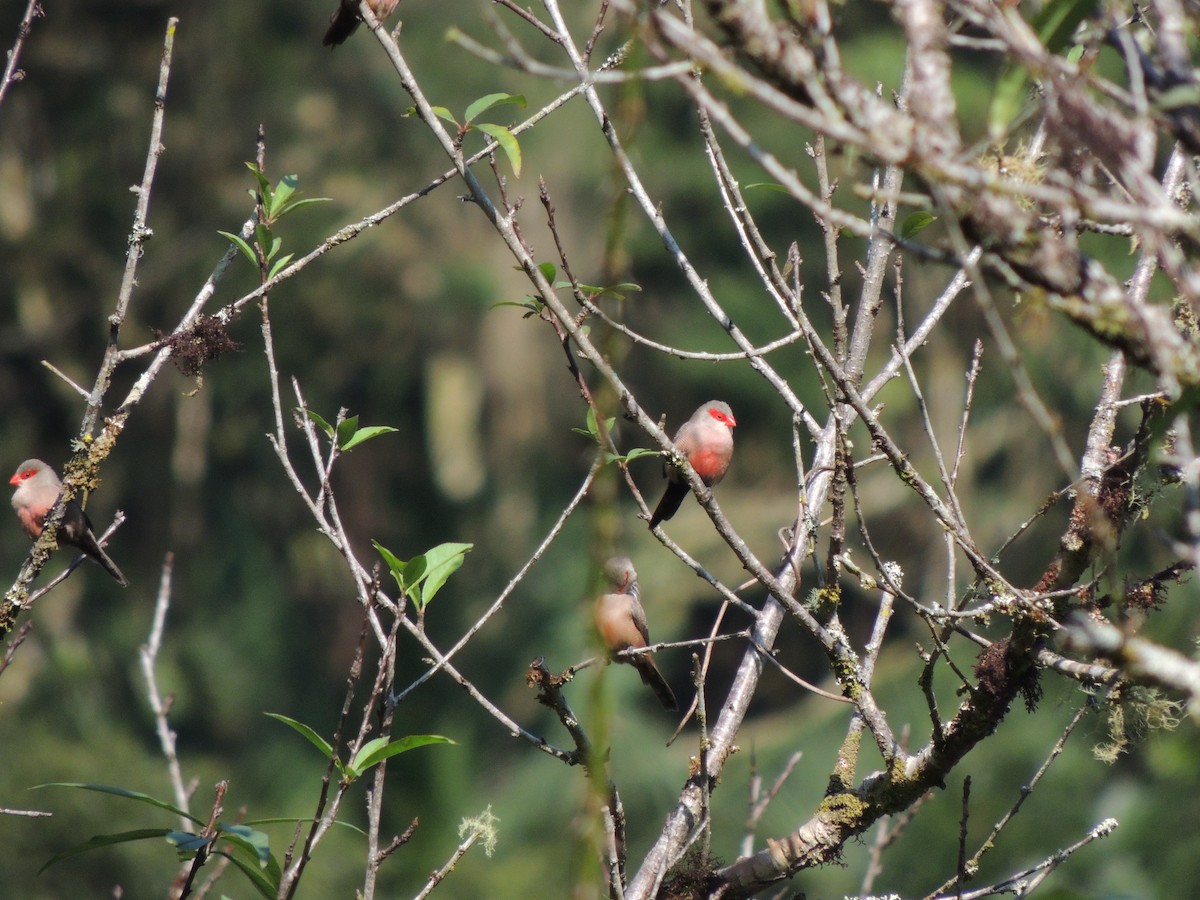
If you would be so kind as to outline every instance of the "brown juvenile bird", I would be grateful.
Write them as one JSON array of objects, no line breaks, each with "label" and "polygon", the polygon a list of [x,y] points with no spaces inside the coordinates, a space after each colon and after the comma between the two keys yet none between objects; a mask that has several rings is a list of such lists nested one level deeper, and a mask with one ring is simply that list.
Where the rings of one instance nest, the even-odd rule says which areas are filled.
[{"label": "brown juvenile bird", "polygon": [[[22,463],[9,481],[16,487],[12,499],[12,505],[26,534],[34,541],[42,535],[45,519],[61,493],[62,483],[52,468],[40,460],[30,459]],[[69,544],[81,550],[96,561],[123,587],[128,586],[128,580],[98,544],[91,522],[79,504],[72,500],[67,503],[56,537],[60,545]]]},{"label": "brown juvenile bird", "polygon": [[[323,39],[323,46],[337,46],[344,42],[357,28],[362,19],[359,10],[358,0],[341,0],[339,7],[330,17],[330,25]],[[399,0],[367,0],[369,7],[377,19],[382,21],[392,13],[398,5]]]},{"label": "brown juvenile bird", "polygon": [[[707,487],[711,487],[719,483],[728,470],[733,450],[733,428],[737,425],[729,404],[714,400],[704,404],[680,428],[674,438],[675,447],[685,457]],[[669,463],[663,467],[668,481],[667,488],[650,520],[650,528],[672,518],[690,489],[682,470]]]},{"label": "brown juvenile bird", "polygon": [[[611,653],[648,646],[650,642],[644,610],[640,602],[636,572],[630,559],[621,556],[607,561],[603,571],[612,589],[595,600],[594,612],[595,626],[604,644]],[[628,663],[637,669],[643,682],[651,688],[664,708],[672,712],[678,709],[675,696],[648,653],[618,658],[618,662]]]}]

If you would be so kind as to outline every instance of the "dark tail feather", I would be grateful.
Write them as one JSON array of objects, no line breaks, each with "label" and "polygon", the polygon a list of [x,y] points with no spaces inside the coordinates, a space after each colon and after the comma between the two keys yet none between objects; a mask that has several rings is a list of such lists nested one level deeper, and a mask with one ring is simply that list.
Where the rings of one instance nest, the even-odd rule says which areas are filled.
[{"label": "dark tail feather", "polygon": [[650,687],[665,710],[672,711],[677,711],[678,707],[675,695],[649,655],[642,654],[634,658],[634,664],[638,670],[643,682]]},{"label": "dark tail feather", "polygon": [[110,575],[115,580],[123,587],[128,587],[129,581],[109,556],[93,541],[90,546],[84,547],[85,553],[101,565]]},{"label": "dark tail feather", "polygon": [[130,583],[117,566],[100,547],[91,523],[83,509],[75,501],[67,503],[57,535],[59,546],[70,545],[79,549],[97,562],[124,588]]},{"label": "dark tail feather", "polygon": [[343,3],[330,18],[330,25],[323,39],[323,46],[336,46],[341,44],[350,37],[357,28],[361,20],[357,10],[357,3],[347,4]]},{"label": "dark tail feather", "polygon": [[650,520],[650,527],[654,528],[662,521],[670,520],[678,510],[688,493],[688,485],[683,482],[668,481],[666,489]]}]

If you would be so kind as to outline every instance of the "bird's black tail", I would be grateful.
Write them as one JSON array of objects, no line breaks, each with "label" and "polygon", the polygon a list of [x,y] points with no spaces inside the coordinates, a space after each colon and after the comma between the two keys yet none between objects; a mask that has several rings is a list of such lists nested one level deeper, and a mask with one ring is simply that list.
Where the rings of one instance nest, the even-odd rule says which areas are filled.
[{"label": "bird's black tail", "polygon": [[675,695],[653,661],[648,655],[642,654],[634,658],[634,664],[638,670],[643,682],[652,689],[663,708],[669,711],[677,711],[678,707]]},{"label": "bird's black tail", "polygon": [[92,546],[84,548],[86,553],[103,567],[110,575],[115,580],[123,587],[128,587],[129,581],[119,568],[107,554],[100,548],[98,544],[93,544]]},{"label": "bird's black tail", "polygon": [[671,519],[678,510],[689,491],[688,485],[684,482],[668,481],[666,489],[650,520],[650,527],[654,528],[661,522]]},{"label": "bird's black tail", "polygon": [[323,39],[323,46],[337,46],[347,40],[357,28],[361,20],[359,15],[357,2],[349,3],[343,2],[330,18],[330,25]]}]

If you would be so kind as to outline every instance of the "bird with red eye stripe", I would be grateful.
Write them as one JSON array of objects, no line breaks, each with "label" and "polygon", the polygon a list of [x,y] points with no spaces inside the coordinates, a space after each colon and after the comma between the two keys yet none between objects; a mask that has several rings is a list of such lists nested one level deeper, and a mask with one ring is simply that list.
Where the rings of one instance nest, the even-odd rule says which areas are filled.
[{"label": "bird with red eye stripe", "polygon": [[[53,469],[41,460],[31,459],[22,463],[9,481],[15,488],[12,505],[25,532],[33,540],[38,540],[44,529],[45,519],[61,493],[62,483]],[[99,545],[89,518],[79,504],[72,500],[67,503],[56,536],[60,545],[66,544],[74,546],[96,561],[124,588],[130,583],[120,570]]]},{"label": "bird with red eye stripe", "polygon": [[[736,422],[729,404],[714,400],[703,404],[677,432],[674,438],[674,444],[678,452],[685,457],[706,486],[711,487],[720,482],[727,472],[733,454],[733,432]],[[668,480],[666,490],[650,520],[650,528],[673,517],[689,490],[683,471],[677,466],[667,463],[664,467],[664,474]]]}]

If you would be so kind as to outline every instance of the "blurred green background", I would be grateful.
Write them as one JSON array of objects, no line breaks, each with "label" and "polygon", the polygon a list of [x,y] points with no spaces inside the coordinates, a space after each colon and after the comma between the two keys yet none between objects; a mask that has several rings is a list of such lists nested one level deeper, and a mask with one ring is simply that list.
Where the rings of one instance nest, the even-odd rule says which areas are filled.
[{"label": "blurred green background", "polygon": [[[186,776],[197,784],[191,812],[206,817],[215,782],[230,780],[225,806],[251,819],[312,814],[323,764],[310,745],[262,713],[278,711],[331,735],[362,619],[340,560],[309,521],[264,436],[274,428],[257,311],[250,309],[231,329],[245,349],[209,365],[201,382],[167,371],[131,418],[89,508],[99,527],[118,506],[129,516],[110,549],[134,584],[121,592],[90,564],[35,608],[33,632],[0,680],[0,806],[53,810],[51,820],[0,816],[2,895],[22,898],[162,896],[176,869],[170,849],[158,842],[88,853],[37,874],[50,856],[99,833],[173,824],[172,818],[101,795],[29,787],[52,781],[104,782],[170,798],[139,667],[164,554],[175,553],[173,599],[159,671]],[[180,16],[148,246],[122,345],[144,344],[177,321],[246,216],[256,127],[266,127],[268,175],[299,174],[304,195],[333,199],[283,221],[284,251],[303,252],[337,229],[425,185],[448,164],[418,121],[379,47],[365,30],[333,53],[319,45],[332,2],[48,2],[20,61],[26,75],[0,107],[0,395],[6,466],[35,454],[61,466],[83,406],[41,359],[90,386],[117,291],[146,149],[165,20]],[[585,412],[550,328],[496,303],[523,299],[528,286],[454,181],[321,260],[271,294],[280,376],[298,378],[310,406],[331,420],[339,407],[399,430],[345,456],[333,476],[343,518],[364,561],[374,538],[404,559],[449,539],[477,545],[429,611],[430,634],[445,648],[483,611],[533,550],[586,474],[593,448],[575,432]],[[494,858],[472,851],[437,894],[497,898],[596,896],[595,812],[584,777],[512,738],[441,676],[400,706],[395,733],[444,733],[459,745],[416,750],[391,764],[386,809],[388,834],[420,817],[415,837],[382,868],[381,896],[411,896],[457,844],[457,822],[491,805],[502,824]],[[1200,860],[1186,839],[1199,817],[1194,725],[1155,735],[1112,767],[1091,758],[1104,724],[1093,714],[986,863],[983,879],[1033,864],[1111,814],[1122,828],[1063,867],[1042,897],[1188,897],[1200,878]],[[718,598],[650,538],[610,466],[590,500],[457,664],[523,726],[562,746],[568,739],[523,683],[533,657],[559,670],[592,654],[587,605],[595,560],[617,546],[637,562],[654,638],[679,639],[707,633]],[[691,349],[730,350],[650,228],[628,203],[590,112],[576,100],[521,139],[526,167],[519,179],[499,162],[540,259],[556,258],[536,196],[544,177],[578,278],[591,284],[630,280],[644,288],[618,312],[637,330]],[[1062,484],[1045,441],[1016,408],[1011,380],[966,298],[915,360],[941,441],[952,447],[973,341],[988,343],[961,480],[980,545],[993,549]],[[602,338],[646,408],[675,428],[699,403],[716,396],[734,405],[738,453],[718,496],[759,557],[772,560],[796,507],[789,415],[746,363],[689,363],[632,347],[616,336]],[[755,342],[784,332],[719,207],[692,113],[671,84],[604,88],[639,170],[718,299]],[[875,888],[911,896],[933,889],[955,866],[962,775],[972,775],[971,848],[1013,802],[1083,698],[1078,689],[1052,682],[1036,716],[1018,709],[919,814],[887,858]],[[769,671],[716,796],[714,852],[730,861],[738,852],[752,765],[770,782],[794,749],[805,755],[758,831],[779,836],[808,818],[823,792],[846,721],[846,707],[806,696]],[[631,862],[653,840],[697,749],[694,725],[671,749],[663,746],[673,727],[629,669],[583,672],[568,693],[610,761],[629,816]],[[489,91],[526,94],[531,112],[558,95],[563,85],[484,65],[443,38],[451,24],[488,42],[487,5],[410,2],[401,41],[430,100],[457,113]],[[1003,304],[1033,377],[1078,455],[1107,353],[1034,305]],[[860,477],[875,542],[917,595],[942,596],[946,569],[941,533],[896,481],[870,469]],[[893,726],[923,743],[927,714],[915,682],[922,629],[900,609],[876,678]],[[827,321],[822,243],[811,213],[774,191],[750,190],[756,216],[778,250],[799,241],[810,314]],[[850,70],[895,88],[904,47],[878,6],[847,4],[837,24]],[[299,895],[348,898],[360,883],[366,842],[345,828],[320,847]],[[668,530],[727,584],[741,581],[738,562],[689,502]],[[1012,548],[1003,565],[1017,583],[1031,583],[1053,555],[1066,512],[1058,508]],[[842,896],[860,885],[873,832],[836,866],[797,879],[810,898]],[[742,113],[763,142],[811,181],[805,135],[750,108]],[[966,59],[956,75],[965,132],[978,137],[995,68]],[[885,421],[932,475],[911,395],[899,384],[884,392]],[[915,323],[951,274],[924,262],[905,268],[905,317]],[[820,419],[825,401],[800,343],[772,358]],[[1166,561],[1161,535],[1148,527],[1122,547],[1123,572],[1145,577]],[[829,682],[815,644],[786,623],[779,659],[809,679]],[[1195,634],[1188,584],[1152,632],[1186,650]],[[871,625],[876,598],[851,590],[843,615],[861,644]],[[14,576],[29,547],[14,520],[0,532],[0,564]],[[715,652],[710,709],[719,703],[741,649],[726,643]],[[253,288],[257,277],[239,258],[212,309]],[[25,2],[0,0],[0,45],[10,46]],[[833,155],[844,194],[868,173],[860,159]],[[845,296],[854,298],[861,245],[842,242]],[[657,462],[640,460],[633,473],[652,504],[661,488]],[[688,684],[688,658],[675,651],[659,661],[677,691]],[[1094,247],[1120,273],[1133,264],[1126,244]],[[398,685],[423,671],[420,648],[406,644]],[[117,403],[141,371],[137,362],[118,371],[109,398]],[[885,309],[874,361],[885,359],[896,316]],[[365,823],[363,784],[343,810],[346,821]],[[767,180],[749,162],[730,153],[742,184]],[[229,873],[221,891],[247,898],[249,885]],[[600,59],[622,38],[615,21],[601,39]],[[514,24],[541,59],[565,64]],[[280,856],[293,829],[268,828]],[[953,682],[939,685],[944,711],[954,709]],[[648,443],[627,430],[622,447]]]}]

